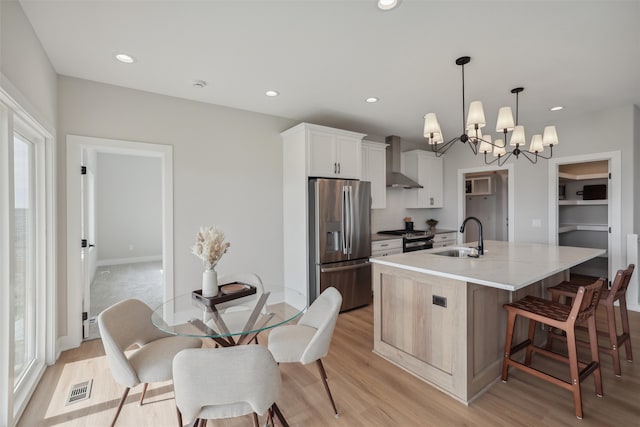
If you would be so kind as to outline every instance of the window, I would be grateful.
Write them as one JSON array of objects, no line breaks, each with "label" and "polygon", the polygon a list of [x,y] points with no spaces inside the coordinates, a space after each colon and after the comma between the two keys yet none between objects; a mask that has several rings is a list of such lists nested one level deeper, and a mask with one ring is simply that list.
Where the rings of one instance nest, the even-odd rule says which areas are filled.
[{"label": "window", "polygon": [[53,363],[55,359],[56,331],[54,305],[56,291],[55,287],[54,160],[54,141],[50,133],[36,121],[0,88],[0,284],[0,417],[0,425],[14,425],[28,402],[48,362]]},{"label": "window", "polygon": [[14,185],[13,230],[13,273],[12,290],[13,296],[14,352],[14,389],[18,386],[27,373],[29,365],[34,362],[35,356],[36,333],[35,329],[37,308],[36,287],[35,250],[37,243],[35,220],[36,207],[35,202],[34,173],[35,153],[34,144],[19,134],[14,132],[13,145],[13,181]]}]

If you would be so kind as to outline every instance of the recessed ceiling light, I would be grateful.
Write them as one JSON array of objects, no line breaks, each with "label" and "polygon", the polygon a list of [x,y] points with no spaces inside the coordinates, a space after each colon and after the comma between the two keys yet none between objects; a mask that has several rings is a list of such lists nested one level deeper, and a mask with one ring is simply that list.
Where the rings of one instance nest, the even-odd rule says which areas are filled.
[{"label": "recessed ceiling light", "polygon": [[563,109],[565,107],[561,106],[556,106],[551,108],[550,107],[550,111],[558,111]]},{"label": "recessed ceiling light", "polygon": [[135,62],[134,58],[129,55],[125,54],[116,54],[115,57],[117,60],[123,63],[131,64],[131,63]]},{"label": "recessed ceiling light", "polygon": [[269,90],[265,92],[265,95],[270,97],[274,97],[279,95],[279,92],[274,90]]},{"label": "recessed ceiling light", "polygon": [[399,5],[400,1],[401,0],[378,0],[377,5],[378,8],[383,11],[387,11],[391,10],[395,8]]},{"label": "recessed ceiling light", "polygon": [[368,103],[375,103],[379,101],[379,98],[375,97],[370,97],[365,100]]}]

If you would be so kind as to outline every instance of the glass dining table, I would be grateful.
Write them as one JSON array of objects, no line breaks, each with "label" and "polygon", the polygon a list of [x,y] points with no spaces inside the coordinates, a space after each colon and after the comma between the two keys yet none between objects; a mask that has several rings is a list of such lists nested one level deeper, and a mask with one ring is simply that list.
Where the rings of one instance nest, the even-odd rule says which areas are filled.
[{"label": "glass dining table", "polygon": [[306,297],[297,290],[286,288],[275,290],[265,290],[262,294],[250,285],[236,284],[235,288],[227,285],[228,293],[223,285],[217,297],[203,297],[200,290],[180,295],[165,302],[153,310],[151,320],[155,327],[170,334],[175,335],[212,339],[221,346],[225,347],[249,343],[261,332],[291,322],[303,314],[307,307]]}]

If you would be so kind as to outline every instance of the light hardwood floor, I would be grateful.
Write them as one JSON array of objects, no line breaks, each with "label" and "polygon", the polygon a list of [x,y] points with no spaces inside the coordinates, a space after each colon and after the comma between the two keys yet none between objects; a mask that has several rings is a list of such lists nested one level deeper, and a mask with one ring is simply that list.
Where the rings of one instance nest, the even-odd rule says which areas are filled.
[{"label": "light hardwood floor", "polygon": [[[604,398],[595,397],[593,378],[589,377],[583,385],[584,420],[576,420],[570,393],[525,373],[512,370],[508,383],[497,382],[484,394],[467,407],[372,353],[372,311],[370,307],[340,314],[329,355],[324,362],[333,394],[341,416],[336,420],[326,396],[315,365],[282,364],[283,391],[278,403],[291,426],[507,426],[640,426],[640,313],[630,313],[633,347],[637,360],[633,363],[622,362],[622,378],[613,376],[611,357],[602,356],[604,391]],[[104,357],[101,342],[96,340],[84,343],[79,349],[64,352],[55,366],[49,368],[18,425],[23,427],[40,426],[108,426],[123,389],[113,381]],[[147,395],[149,402],[140,408],[137,403],[141,390],[140,385],[131,392],[118,422],[117,426],[177,426],[171,383],[151,384]],[[90,378],[95,379],[91,399],[64,406],[70,385]],[[209,426],[231,427],[252,425],[249,416],[236,419],[209,422]],[[533,357],[538,366],[548,363],[553,370],[555,363]],[[202,369],[223,370],[224,366],[211,366]],[[566,370],[558,366],[557,374],[563,377]],[[265,335],[260,341],[263,345],[267,340]]]}]

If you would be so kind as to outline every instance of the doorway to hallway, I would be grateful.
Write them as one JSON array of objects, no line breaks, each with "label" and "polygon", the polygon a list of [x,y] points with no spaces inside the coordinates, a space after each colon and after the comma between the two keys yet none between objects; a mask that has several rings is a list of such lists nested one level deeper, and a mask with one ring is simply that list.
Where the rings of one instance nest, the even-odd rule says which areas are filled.
[{"label": "doorway to hallway", "polygon": [[[66,348],[77,347],[84,338],[97,338],[95,320],[100,311],[113,303],[126,298],[142,295],[142,300],[152,306],[173,297],[172,146],[68,135],[67,140],[67,215],[68,331]],[[149,287],[153,287],[154,292],[145,292]],[[76,319],[83,319],[81,324]]]},{"label": "doorway to hallway", "polygon": [[[458,224],[462,224],[463,220],[469,216],[476,216],[483,224],[483,236],[485,240],[493,240],[514,241],[514,235],[514,192],[514,172],[513,163],[500,168],[493,166],[485,166],[458,170]],[[478,230],[474,225],[466,228],[462,241],[464,243],[478,240]]]}]

